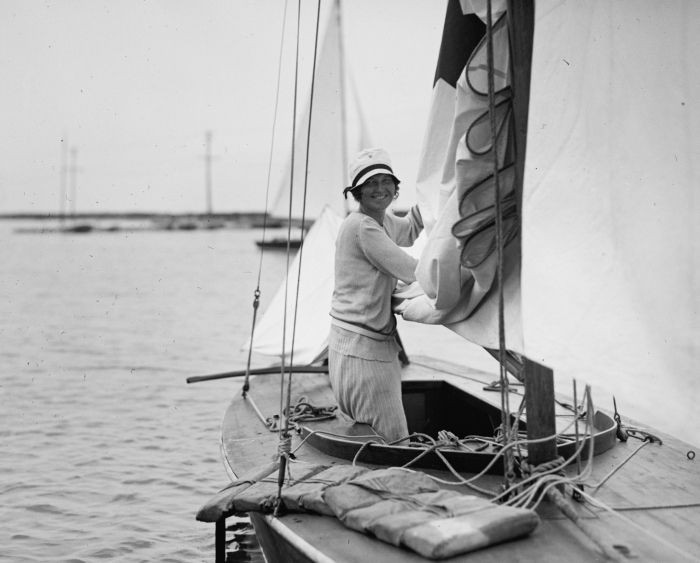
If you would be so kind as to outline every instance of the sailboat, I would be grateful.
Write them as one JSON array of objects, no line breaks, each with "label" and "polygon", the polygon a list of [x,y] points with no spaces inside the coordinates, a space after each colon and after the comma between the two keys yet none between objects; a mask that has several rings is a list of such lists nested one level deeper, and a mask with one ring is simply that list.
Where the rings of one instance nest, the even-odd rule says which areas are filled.
[{"label": "sailboat", "polygon": [[[327,207],[340,217],[347,215],[348,207],[337,195],[337,187],[344,185],[348,156],[368,145],[370,136],[359,95],[344,52],[342,15],[340,1],[336,0],[331,5],[326,18],[325,31],[318,50],[318,58],[313,78],[312,94],[308,95],[295,130],[294,149],[290,152],[277,188],[271,198],[269,214],[273,224],[277,220],[285,224],[290,221],[299,225],[303,217],[306,230]],[[267,239],[255,241],[259,247],[283,249],[300,247],[302,238],[277,238]],[[299,197],[303,191],[307,192],[305,198]]]},{"label": "sailboat", "polygon": [[[403,373],[404,406],[412,435],[400,443],[384,444],[369,427],[340,417],[322,364],[313,369],[282,364],[280,380],[264,374],[245,381],[244,393],[231,401],[222,426],[222,452],[233,481],[200,509],[198,520],[215,523],[217,560],[225,559],[226,517],[249,512],[267,561],[593,561],[696,561],[700,552],[700,481],[692,435],[681,439],[628,419],[622,406],[635,401],[633,388],[605,408],[595,406],[591,387],[579,388],[578,380],[633,378],[677,399],[679,414],[691,422],[697,398],[674,388],[674,380],[693,373],[698,360],[696,202],[700,115],[700,67],[692,55],[699,49],[700,4],[650,1],[452,2],[448,5],[419,177],[421,209],[430,233],[417,270],[420,292],[405,296],[396,309],[408,320],[444,325],[498,357],[500,377],[437,359],[414,357]],[[554,394],[554,374],[573,381],[567,394]]]}]

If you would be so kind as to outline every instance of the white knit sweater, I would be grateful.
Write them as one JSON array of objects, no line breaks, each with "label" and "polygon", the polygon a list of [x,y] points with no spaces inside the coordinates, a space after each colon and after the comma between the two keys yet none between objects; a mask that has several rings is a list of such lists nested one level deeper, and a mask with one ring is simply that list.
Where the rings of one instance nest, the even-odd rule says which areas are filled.
[{"label": "white knit sweater", "polygon": [[336,319],[382,333],[390,332],[394,326],[394,318],[391,309],[391,295],[398,279],[408,283],[415,281],[416,260],[400,248],[411,246],[423,228],[422,220],[418,207],[413,207],[405,217],[399,217],[390,212],[386,213],[383,226],[374,219],[360,212],[351,213],[342,223],[336,242],[335,271],[335,284],[330,315]]}]

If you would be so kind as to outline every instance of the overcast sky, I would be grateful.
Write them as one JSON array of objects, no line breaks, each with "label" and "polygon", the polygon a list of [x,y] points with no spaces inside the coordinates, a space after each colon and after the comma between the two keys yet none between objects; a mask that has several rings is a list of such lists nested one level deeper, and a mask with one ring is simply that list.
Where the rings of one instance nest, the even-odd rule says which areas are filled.
[{"label": "overcast sky", "polygon": [[[284,2],[274,0],[0,0],[0,212],[58,212],[60,203],[62,141],[77,152],[77,211],[205,211],[205,131],[212,131],[214,211],[263,210],[268,166]],[[428,107],[446,3],[435,0],[351,0],[343,3],[344,33],[348,62],[355,76],[375,143],[391,151],[395,168],[402,179],[402,197],[410,198]],[[303,35],[309,53],[315,2],[304,1]],[[272,165],[280,167],[288,150],[290,136],[280,129]],[[292,43],[285,44],[285,57],[293,56]],[[289,15],[296,18],[296,4],[289,2]],[[285,101],[291,100],[290,90],[282,90]]]}]

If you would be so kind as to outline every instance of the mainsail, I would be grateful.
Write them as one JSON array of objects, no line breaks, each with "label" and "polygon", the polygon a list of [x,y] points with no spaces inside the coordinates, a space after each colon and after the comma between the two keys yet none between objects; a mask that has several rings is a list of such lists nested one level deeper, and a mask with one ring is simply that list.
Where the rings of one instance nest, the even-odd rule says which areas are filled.
[{"label": "mainsail", "polygon": [[[674,426],[697,406],[697,393],[688,393],[697,363],[700,331],[697,283],[699,258],[696,193],[700,180],[700,107],[700,64],[694,54],[700,51],[700,3],[689,1],[563,1],[534,3],[534,37],[524,178],[517,202],[521,240],[517,236],[505,248],[506,347],[549,366],[567,380],[573,377],[614,389],[616,380],[644,387],[646,398],[660,392],[679,406],[676,412],[667,414]],[[420,188],[422,201],[432,206],[431,234],[419,268],[426,295],[405,305],[405,315],[422,322],[447,322],[459,334],[487,348],[497,345],[496,292],[491,278],[475,275],[470,257],[464,261],[465,238],[450,240],[448,234],[458,234],[456,224],[476,211],[464,208],[464,174],[473,174],[479,157],[466,137],[479,112],[467,103],[479,101],[469,76],[477,55],[455,83],[454,96],[432,112],[434,116],[452,115],[453,127],[440,144],[427,145]],[[499,62],[498,52],[508,55],[509,34],[493,32],[497,68],[510,75],[508,57]],[[447,15],[463,22],[476,16],[460,11],[469,3],[453,1]],[[511,13],[502,21],[512,27],[522,24]],[[508,192],[507,151],[501,181]],[[649,402],[638,405],[640,413],[649,414],[655,406]],[[476,308],[464,307],[478,290]],[[453,39],[447,31],[442,42]]]},{"label": "mainsail", "polygon": [[695,411],[698,399],[686,384],[696,379],[700,334],[698,201],[700,140],[700,63],[695,55],[700,51],[700,3],[690,1],[561,2],[537,9],[526,169],[523,198],[523,248],[522,297],[525,353],[583,379],[585,370],[603,381],[628,376],[639,386],[676,401],[678,408],[667,416],[677,421]]}]

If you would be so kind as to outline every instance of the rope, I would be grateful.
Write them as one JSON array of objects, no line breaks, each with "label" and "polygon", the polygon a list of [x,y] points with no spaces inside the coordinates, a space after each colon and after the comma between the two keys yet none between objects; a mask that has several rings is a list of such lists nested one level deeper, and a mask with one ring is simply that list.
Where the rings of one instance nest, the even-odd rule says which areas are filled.
[{"label": "rope", "polygon": [[593,488],[593,495],[616,473],[643,448],[651,442],[648,441],[644,441],[619,464],[615,467],[597,484]]},{"label": "rope", "polygon": [[[326,431],[320,430],[313,430],[292,450],[292,454],[296,453],[312,436],[317,435],[322,435],[334,437],[347,439],[347,435],[342,434],[338,434]],[[376,438],[376,435],[359,435],[357,436],[353,436],[353,438],[358,439],[371,439]]]},{"label": "rope", "polygon": [[[318,49],[320,18],[320,0],[318,0],[317,6],[311,86],[310,90],[309,113],[306,144],[304,186],[303,190],[301,228],[300,237],[302,243],[299,249],[299,256],[297,272],[297,281],[294,306],[294,313],[290,357],[290,365],[294,365],[294,353],[301,278],[301,269],[303,261],[303,242],[306,223],[306,210],[308,183],[308,174],[313,106]],[[290,253],[292,200],[293,180],[292,175],[292,185],[290,192],[289,218],[287,248],[287,264],[289,265]],[[288,379],[287,398],[287,412],[290,408],[292,377],[291,372]],[[287,421],[285,430],[289,431],[289,421]]]},{"label": "rope", "polygon": [[[295,141],[297,120],[296,118],[297,110],[299,62],[300,23],[301,15],[301,0],[297,4],[297,20],[295,54],[294,84],[293,101],[293,113],[291,137],[291,153],[288,212],[286,266],[285,271],[289,272],[290,266],[290,249],[291,227],[293,197],[296,145]],[[282,343],[280,369],[279,415],[281,420],[284,410],[284,392],[286,345],[287,317],[287,311],[289,288],[289,276],[285,276],[283,307],[282,332]]]},{"label": "rope", "polygon": [[[509,387],[506,365],[505,319],[504,310],[503,257],[503,233],[501,195],[501,189],[499,179],[498,146],[495,110],[495,100],[492,9],[491,0],[488,0],[486,35],[487,39],[488,94],[489,111],[493,161],[493,173],[495,188],[496,238],[497,256],[497,279],[499,347],[500,387],[502,424],[505,442],[509,442],[511,438],[510,426]],[[504,458],[504,487],[508,488],[514,479],[514,456],[510,450]]]},{"label": "rope", "polygon": [[[287,311],[289,288],[289,276],[285,276],[283,325],[282,334],[282,350],[280,372],[280,419],[291,412],[291,392],[293,359],[299,294],[302,244],[300,254],[292,334],[289,376],[287,390],[286,409],[283,408],[285,375],[285,355],[287,323]],[[299,1],[297,11],[297,24],[293,116],[288,216],[286,261],[286,272],[290,271],[291,249],[291,235],[296,147],[295,139],[296,135],[298,87],[299,78],[301,1]],[[280,432],[280,442],[279,453],[280,465],[278,477],[278,492],[274,514],[276,516],[282,503],[281,495],[284,482],[284,472],[291,450],[290,419],[286,416],[284,431]],[[308,171],[308,159],[310,140],[310,134],[307,133],[306,160],[302,217],[302,234],[304,229],[306,206],[306,199]],[[320,14],[320,0],[318,0],[314,48],[313,75],[315,74],[318,45]],[[314,79],[312,76],[311,95],[311,104],[313,100]],[[310,104],[309,129],[311,125],[311,106]]]},{"label": "rope", "polygon": [[308,422],[324,420],[335,418],[335,412],[337,409],[337,405],[333,405],[325,407],[317,407],[308,402],[307,397],[301,397],[293,407],[286,411],[287,420],[290,424],[297,425],[301,422]]},{"label": "rope", "polygon": [[[336,405],[321,407],[317,407],[307,401],[306,397],[301,397],[294,406],[290,407],[283,412],[284,418],[289,427],[285,426],[284,430],[285,434],[292,427],[298,430],[300,422],[308,422],[324,420],[335,418],[337,407]],[[263,420],[270,432],[278,432],[282,429],[280,425],[281,416],[276,414]]]},{"label": "rope", "polygon": [[604,510],[619,518],[628,525],[637,529],[646,535],[651,536],[653,539],[691,561],[697,561],[697,556],[692,555],[687,552],[665,538],[640,525],[623,515],[618,511],[610,507],[598,499],[591,495],[581,491],[581,495],[584,497],[595,506]]},{"label": "rope", "polygon": [[[272,162],[278,113],[281,77],[282,59],[288,2],[285,0],[279,51],[277,81],[273,117],[270,150],[268,162],[267,180],[266,185],[262,241],[264,243],[267,229],[267,225]],[[245,377],[242,392],[243,397],[245,398],[250,388],[249,379],[253,345],[257,314],[261,294],[260,289],[264,252],[264,244],[261,249],[258,268],[256,288],[254,292],[253,311]]]},{"label": "rope", "polygon": [[282,436],[278,443],[278,453],[277,451],[279,457],[285,457],[289,458],[291,454],[291,445],[292,441],[291,436],[292,435]]}]

